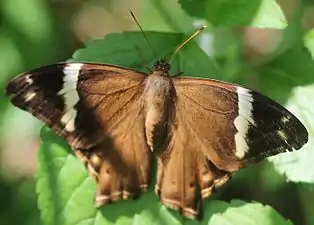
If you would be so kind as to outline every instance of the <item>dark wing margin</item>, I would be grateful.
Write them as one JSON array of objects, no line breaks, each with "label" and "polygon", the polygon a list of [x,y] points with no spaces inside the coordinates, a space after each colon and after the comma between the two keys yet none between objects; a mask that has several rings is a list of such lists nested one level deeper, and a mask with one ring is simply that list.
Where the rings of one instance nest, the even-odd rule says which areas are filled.
[{"label": "dark wing margin", "polygon": [[253,105],[252,114],[255,122],[254,126],[250,126],[248,130],[246,139],[250,148],[247,153],[246,158],[253,163],[258,162],[270,156],[285,152],[298,150],[308,142],[308,134],[307,130],[297,117],[293,115],[290,111],[273,100],[253,90],[248,90],[248,93],[251,94],[253,101]]}]

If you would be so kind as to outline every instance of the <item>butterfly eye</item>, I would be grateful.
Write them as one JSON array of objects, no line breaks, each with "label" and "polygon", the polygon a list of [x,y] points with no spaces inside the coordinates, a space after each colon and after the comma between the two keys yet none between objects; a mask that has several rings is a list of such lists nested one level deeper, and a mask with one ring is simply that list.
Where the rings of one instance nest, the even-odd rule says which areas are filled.
[{"label": "butterfly eye", "polygon": [[162,59],[158,61],[154,64],[154,70],[157,71],[161,71],[165,73],[166,74],[168,74],[168,72],[171,68],[170,64],[169,63],[166,59],[167,58],[162,57],[164,58],[160,58]]},{"label": "butterfly eye", "polygon": [[161,64],[161,60],[160,62],[159,60],[155,62],[154,67],[155,70],[160,67],[158,66]]},{"label": "butterfly eye", "polygon": [[169,71],[171,68],[170,64],[167,62],[165,62],[164,66],[166,71]]}]

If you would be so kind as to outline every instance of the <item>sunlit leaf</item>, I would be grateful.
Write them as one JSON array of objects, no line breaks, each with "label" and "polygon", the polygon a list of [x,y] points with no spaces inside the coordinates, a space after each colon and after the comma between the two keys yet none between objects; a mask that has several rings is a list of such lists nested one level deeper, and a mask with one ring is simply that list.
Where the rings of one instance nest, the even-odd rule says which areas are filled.
[{"label": "sunlit leaf", "polygon": [[300,150],[296,152],[292,152],[278,155],[270,158],[270,159],[274,164],[276,168],[280,173],[284,174],[289,181],[298,182],[314,183],[314,171],[308,168],[312,167],[314,156],[314,142],[313,138],[314,132],[314,112],[313,107],[308,107],[313,104],[314,89],[314,85],[308,85],[310,86],[295,88],[292,95],[289,99],[287,103],[287,108],[293,112],[305,125],[309,133],[309,142]]},{"label": "sunlit leaf", "polygon": [[286,103],[288,109],[298,117],[304,124],[306,126],[309,133],[309,142],[300,151],[282,154],[272,157],[271,160],[275,165],[278,171],[284,174],[288,180],[296,182],[314,182],[314,172],[308,169],[314,159],[313,148],[314,144],[312,139],[314,126],[314,112],[311,106],[312,104],[312,97],[314,93],[313,82],[314,84],[314,61],[311,52],[313,52],[313,36],[310,32],[303,41],[295,41],[294,45],[260,68],[259,73],[259,80],[260,90],[283,104]]},{"label": "sunlit leaf", "polygon": [[286,27],[288,25],[284,15],[280,7],[275,0],[263,0],[261,3],[259,10],[252,21],[250,25],[250,26],[254,27],[263,28],[271,28],[282,29]]},{"label": "sunlit leaf", "polygon": [[[146,43],[142,33],[138,32],[126,32],[122,35],[114,34],[107,35],[103,40],[96,40],[86,44],[86,48],[78,50],[74,55],[72,61],[87,61],[114,64],[134,68],[145,72],[149,72],[145,67],[152,68],[153,64],[162,57],[169,58],[177,47],[179,46],[186,37],[186,35],[178,33],[156,32],[144,32],[151,44],[152,48]],[[210,59],[197,45],[194,41],[191,41],[178,52],[170,61],[172,69],[169,74],[175,74],[183,70],[185,75],[194,76],[199,76],[223,79],[223,75],[214,60]]]},{"label": "sunlit leaf", "polygon": [[215,202],[215,204],[209,205],[207,210],[212,212],[212,215],[209,220],[208,225],[236,224],[257,225],[263,224],[272,225],[278,225],[276,224],[285,225],[292,225],[292,223],[286,220],[272,208],[264,205],[260,203],[247,203],[243,201],[238,200],[234,200],[230,203],[220,202]]},{"label": "sunlit leaf", "polygon": [[313,60],[314,62],[314,29],[312,29],[305,35],[304,40],[305,45],[311,54]]},{"label": "sunlit leaf", "polygon": [[287,23],[283,14],[283,13],[278,5],[275,0],[253,0],[249,1],[243,0],[226,1],[216,0],[180,0],[179,2],[185,11],[192,16],[199,18],[203,18],[207,20],[211,23],[216,26],[221,26],[244,25],[255,27],[272,28],[277,28],[281,29],[287,26]]}]

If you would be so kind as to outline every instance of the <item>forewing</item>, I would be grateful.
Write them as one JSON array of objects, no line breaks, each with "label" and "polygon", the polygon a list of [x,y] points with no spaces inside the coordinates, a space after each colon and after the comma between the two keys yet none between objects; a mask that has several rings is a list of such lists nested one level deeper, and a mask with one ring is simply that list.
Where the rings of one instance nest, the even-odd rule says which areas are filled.
[{"label": "forewing", "polygon": [[87,167],[89,172],[98,183],[97,188],[96,204],[101,205],[108,202],[139,195],[140,191],[146,189],[149,180],[150,162],[150,156],[143,132],[144,124],[142,99],[143,85],[146,75],[132,70],[114,66],[85,63],[60,63],[60,64],[43,67],[23,74],[11,81],[7,88],[7,95],[11,96],[11,100],[14,105],[31,113],[42,121],[59,135],[67,140],[79,158],[83,160]]},{"label": "forewing", "polygon": [[282,152],[300,149],[308,140],[308,133],[305,127],[295,116],[282,106],[269,98],[251,90],[235,85],[213,80],[201,79],[180,78],[174,80],[175,87],[177,92],[178,100],[177,108],[183,111],[184,119],[187,126],[191,126],[204,145],[208,146],[204,152],[213,163],[221,169],[231,171],[243,166],[247,163],[258,162],[266,157],[274,155]]},{"label": "forewing", "polygon": [[201,214],[201,199],[209,196],[214,188],[228,181],[230,174],[242,167],[259,161],[269,156],[282,152],[298,149],[308,141],[308,133],[299,120],[283,107],[266,97],[256,92],[230,84],[212,80],[189,78],[173,78],[176,95],[175,113],[171,130],[171,135],[169,147],[159,158],[159,164],[156,190],[165,204],[180,211],[188,217],[195,218]]}]

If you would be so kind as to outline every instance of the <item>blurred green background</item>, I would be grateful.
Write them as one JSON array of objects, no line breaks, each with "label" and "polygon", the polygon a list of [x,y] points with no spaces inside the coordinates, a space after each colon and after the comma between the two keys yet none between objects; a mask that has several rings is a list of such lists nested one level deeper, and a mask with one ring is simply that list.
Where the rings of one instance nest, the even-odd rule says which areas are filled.
[{"label": "blurred green background", "polygon": [[[127,11],[131,9],[135,14],[144,30],[173,31],[189,34],[205,21],[191,17],[185,13],[174,0],[151,1],[95,0],[86,1],[80,0],[1,0],[0,5],[0,89],[3,90],[10,79],[20,73],[39,66],[69,59],[75,50],[83,46],[86,41],[101,37],[109,33],[130,30],[139,30]],[[298,67],[278,53],[291,48],[291,54],[297,54],[293,51],[297,34],[302,38],[304,34],[314,26],[314,5],[309,1],[305,1],[301,12],[297,12],[300,0],[279,0],[278,2],[289,24],[296,24],[293,31],[287,31],[283,43],[283,30],[249,28],[241,26],[216,27],[210,26],[211,34],[205,33],[200,37],[199,41],[205,52],[215,59],[217,63],[225,73],[224,79],[238,82],[259,90],[280,102],[285,103],[290,92],[283,89],[277,90],[273,85],[279,85],[270,78],[259,80],[249,74],[268,72],[270,66],[277,68],[291,66],[290,71]],[[5,96],[0,94],[0,165],[1,169],[0,178],[0,225],[33,225],[40,224],[39,213],[36,202],[36,191],[35,187],[36,155],[39,144],[39,131],[42,124],[26,113],[12,107]],[[266,161],[251,168],[238,172],[232,182],[221,190],[220,199],[227,200],[237,198],[249,201],[254,200],[272,206],[286,218],[291,220],[296,224],[314,224],[314,190],[313,185],[289,182],[273,168],[272,164]],[[304,78],[303,84],[310,84],[309,80]],[[309,74],[313,82],[314,74]],[[294,19],[298,13],[299,20]],[[286,83],[280,83],[284,88]]]}]

